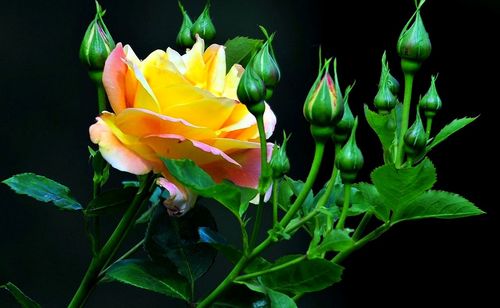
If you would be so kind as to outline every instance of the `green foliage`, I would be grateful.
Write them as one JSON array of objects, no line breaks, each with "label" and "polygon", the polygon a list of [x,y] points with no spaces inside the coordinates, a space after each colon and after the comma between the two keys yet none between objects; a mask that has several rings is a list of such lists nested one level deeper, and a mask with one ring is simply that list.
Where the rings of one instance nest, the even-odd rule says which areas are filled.
[{"label": "green foliage", "polygon": [[349,233],[347,230],[343,230],[333,229],[327,234],[323,238],[322,242],[318,245],[314,251],[314,253],[322,254],[331,251],[340,252],[346,250],[350,248],[354,245],[354,242],[349,235]]},{"label": "green foliage", "polygon": [[218,297],[216,301],[211,307],[216,308],[240,308],[244,307],[259,308],[269,308],[270,303],[266,295],[261,292],[257,292],[243,285],[237,284],[232,284],[227,290]]},{"label": "green foliage", "polygon": [[239,36],[229,40],[224,44],[225,48],[226,58],[226,65],[228,72],[234,64],[239,64],[245,67],[249,62],[254,55],[258,52],[262,45],[264,41],[258,39],[254,39],[246,37]]},{"label": "green foliage", "polygon": [[113,264],[106,272],[107,277],[117,281],[137,287],[163,294],[172,297],[188,301],[190,297],[190,289],[188,281],[183,277],[176,273],[174,268],[166,264],[155,263],[149,260],[135,259],[126,259]]},{"label": "green foliage", "polygon": [[40,308],[41,306],[36,302],[21,291],[17,286],[10,282],[8,282],[5,284],[0,286],[0,289],[5,289],[9,291],[19,304],[22,308]]},{"label": "green foliage", "polygon": [[398,115],[400,112],[401,104],[397,104],[396,108],[392,109],[390,113],[381,114],[371,111],[366,104],[364,108],[365,117],[368,123],[373,130],[377,135],[381,143],[383,148],[385,161],[388,162],[392,161],[393,149],[396,140],[398,128]]},{"label": "green foliage", "polygon": [[484,214],[484,212],[478,208],[472,203],[466,199],[456,194],[442,191],[435,191],[431,190],[424,193],[414,200],[413,201],[398,209],[393,218],[392,224],[406,220],[411,220],[427,218],[452,219]]},{"label": "green foliage", "polygon": [[87,216],[98,216],[112,214],[125,210],[125,209],[130,203],[134,197],[137,191],[137,188],[130,187],[126,188],[121,188],[108,191],[102,193],[92,200],[90,202],[86,208],[85,207],[84,214]]},{"label": "green foliage", "polygon": [[[323,259],[305,259],[297,263],[289,266],[263,275],[261,277],[261,281],[265,286],[274,290],[283,292],[300,293],[313,292],[321,290],[330,286],[340,281],[343,268],[338,265]],[[288,256],[286,259],[278,260],[275,264],[289,260]]]},{"label": "green foliage", "polygon": [[253,189],[238,186],[228,181],[224,181],[220,183],[215,183],[211,177],[203,170],[196,165],[193,161],[186,159],[169,159],[163,158],[162,160],[169,171],[178,181],[186,187],[191,189],[202,197],[213,198],[219,202],[232,212],[235,216],[240,217],[244,214],[248,207],[249,203],[255,196],[257,191]]},{"label": "green foliage", "polygon": [[371,174],[372,181],[380,195],[388,207],[394,210],[404,207],[418,197],[427,190],[432,188],[436,180],[436,171],[430,159],[426,159],[416,166],[398,169],[392,164],[387,164],[376,169]]},{"label": "green foliage", "polygon": [[193,282],[204,274],[211,267],[216,255],[216,250],[209,245],[200,241],[198,230],[201,227],[208,227],[212,229],[216,228],[214,219],[208,210],[201,205],[197,205],[185,215],[181,217],[170,217],[167,212],[166,208],[162,206],[156,206],[148,227],[145,240],[145,247],[149,255],[154,261],[162,263],[172,263],[177,267],[178,273],[187,278],[189,282]]},{"label": "green foliage", "polygon": [[359,183],[355,185],[355,187],[363,197],[366,203],[371,206],[371,210],[375,215],[378,219],[385,222],[389,220],[390,216],[390,208],[383,202],[382,198],[374,185],[366,183]]},{"label": "green foliage", "polygon": [[265,294],[267,296],[269,304],[265,307],[276,308],[296,308],[297,306],[293,299],[287,295],[283,293],[273,290],[260,283],[256,281],[243,283],[251,290]]},{"label": "green foliage", "polygon": [[98,150],[94,150],[90,147],[88,147],[89,152],[92,165],[94,171],[93,180],[94,185],[101,187],[108,181],[110,173],[110,166],[107,162],[102,156],[101,152]]},{"label": "green foliage", "polygon": [[476,117],[472,118],[468,117],[464,117],[464,118],[454,120],[443,128],[430,142],[427,146],[427,151],[429,151],[439,144],[464,127],[472,122],[478,118]]},{"label": "green foliage", "polygon": [[31,173],[24,173],[15,175],[1,182],[7,185],[18,194],[23,194],[42,202],[51,202],[61,210],[82,210],[82,206],[72,197],[71,197],[69,188],[52,180],[42,176]]}]

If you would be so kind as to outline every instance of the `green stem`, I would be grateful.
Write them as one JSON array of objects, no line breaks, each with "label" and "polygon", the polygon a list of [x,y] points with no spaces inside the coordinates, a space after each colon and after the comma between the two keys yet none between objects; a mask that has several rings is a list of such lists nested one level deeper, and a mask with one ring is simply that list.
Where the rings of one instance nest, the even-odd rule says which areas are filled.
[{"label": "green stem", "polygon": [[[232,270],[221,283],[218,287],[211,292],[207,297],[198,304],[197,308],[203,308],[212,304],[219,295],[229,287],[240,272],[247,264],[250,261],[258,255],[273,242],[273,236],[269,235],[266,239],[253,249],[249,256],[243,256],[238,262]],[[316,142],[315,153],[311,168],[305,184],[301,192],[285,216],[279,223],[281,227],[286,226],[300,208],[305,200],[315,181],[320,167],[324,152],[325,143]]]},{"label": "green stem", "polygon": [[147,200],[147,196],[149,193],[148,187],[153,183],[153,176],[149,175],[147,180],[144,181],[124,215],[106,243],[95,257],[93,257],[88,269],[81,282],[68,307],[73,308],[82,307],[86,300],[98,281],[99,274],[116,252],[117,248],[133,225],[134,219],[142,207],[141,205],[145,204],[144,200]]},{"label": "green stem", "polygon": [[338,222],[336,226],[336,229],[344,229],[345,220],[346,220],[350,204],[351,190],[351,184],[347,183],[345,184],[344,185],[344,200],[341,215]]},{"label": "green stem", "polygon": [[426,121],[426,132],[427,138],[430,138],[431,132],[432,122],[432,118],[430,118],[428,117]]},{"label": "green stem", "polygon": [[299,195],[286,214],[280,222],[281,227],[285,228],[288,224],[294,217],[302,205],[310,191],[315,181],[319,171],[323,157],[324,153],[325,145],[323,142],[315,142],[315,152],[313,160],[310,171],[302,190]]},{"label": "green stem", "polygon": [[254,247],[256,241],[261,227],[263,212],[264,200],[266,192],[263,186],[265,179],[268,175],[267,150],[267,144],[264,123],[263,114],[256,116],[258,130],[259,134],[261,154],[261,174],[259,184],[259,202],[257,206],[257,209],[255,221],[251,235],[250,240],[250,247]]},{"label": "green stem", "polygon": [[279,223],[278,218],[278,189],[279,181],[278,179],[274,179],[273,182],[273,188],[272,197],[273,197],[272,201],[273,207],[273,227],[276,227],[278,224]]},{"label": "green stem", "polygon": [[356,241],[360,238],[370,221],[373,215],[371,212],[366,212],[363,217],[361,221],[355,231],[352,237],[353,240]]},{"label": "green stem", "polygon": [[353,252],[359,249],[365,245],[369,242],[377,238],[385,232],[390,228],[390,223],[386,222],[358,241],[352,246],[350,248],[339,253],[332,259],[331,258],[331,262],[338,264],[339,264],[347,257]]},{"label": "green stem", "polygon": [[212,303],[226,288],[230,286],[239,273],[246,265],[248,258],[243,256],[238,262],[232,270],[215,290],[214,290],[202,301],[195,307],[202,308],[207,307],[212,304]]},{"label": "green stem", "polygon": [[396,159],[396,167],[399,168],[402,166],[404,157],[404,136],[408,128],[409,122],[409,116],[411,107],[411,103],[412,91],[414,75],[410,73],[405,73],[405,85],[403,106],[403,110],[401,126],[398,143],[398,149]]},{"label": "green stem", "polygon": [[306,255],[302,255],[289,261],[270,268],[260,271],[255,272],[248,274],[239,276],[234,280],[240,281],[247,280],[253,278],[282,269],[298,263],[306,259]]},{"label": "green stem", "polygon": [[98,110],[99,114],[106,110],[107,108],[107,98],[105,90],[102,81],[102,71],[90,71],[89,74],[90,78],[94,83],[96,86],[97,90],[98,106]]},{"label": "green stem", "polygon": [[101,278],[98,280],[102,279],[102,278],[112,265],[127,258],[134,254],[141,248],[144,243],[145,240],[143,239],[140,241],[126,252],[120,257],[113,262],[113,264],[108,266],[104,269],[101,272],[99,276]]}]

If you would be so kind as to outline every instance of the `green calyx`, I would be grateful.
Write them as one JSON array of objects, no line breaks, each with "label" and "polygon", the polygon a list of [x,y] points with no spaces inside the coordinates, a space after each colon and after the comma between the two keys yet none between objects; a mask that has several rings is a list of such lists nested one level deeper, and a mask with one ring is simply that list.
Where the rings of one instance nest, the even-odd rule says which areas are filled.
[{"label": "green calyx", "polygon": [[264,27],[260,27],[267,39],[261,48],[253,58],[251,65],[259,77],[263,80],[267,90],[266,93],[266,100],[270,99],[273,93],[274,88],[276,87],[281,77],[281,73],[274,54],[272,46],[272,42],[274,35],[273,33],[270,37]]},{"label": "green calyx", "polygon": [[214,25],[210,17],[210,1],[207,1],[203,11],[194,23],[191,28],[191,35],[192,39],[195,39],[197,33],[203,40],[210,40],[214,39],[216,34],[216,30]]},{"label": "green calyx", "polygon": [[237,91],[237,95],[240,102],[244,103],[248,107],[263,102],[265,98],[266,92],[266,88],[264,82],[258,75],[252,67],[253,66],[248,66],[242,76],[238,85]]},{"label": "green calyx", "polygon": [[[374,99],[374,104],[377,109],[382,112],[387,113],[391,111],[395,107],[398,102],[397,98],[394,93],[394,91],[399,91],[399,83],[390,74],[388,66],[385,60],[385,51],[382,60],[382,68],[381,77],[379,83],[379,88],[377,93]],[[391,78],[395,80],[395,82],[390,80]],[[397,89],[395,84],[397,82]]]},{"label": "green calyx", "polygon": [[335,143],[343,146],[348,139],[351,133],[355,120],[351,110],[348,103],[349,94],[354,86],[354,84],[347,87],[344,97],[344,110],[343,115],[341,119],[335,126],[334,130],[333,139]]},{"label": "green calyx", "polygon": [[[421,7],[426,0],[421,0],[415,12],[403,29],[398,40],[397,47],[398,54],[401,58],[411,60],[420,63],[426,60],[430,56],[432,48],[430,39],[423,22],[420,12]],[[413,24],[409,24],[413,21]]]},{"label": "green calyx", "polygon": [[182,5],[180,1],[178,3],[180,11],[181,11],[183,18],[182,24],[176,39],[176,44],[181,47],[186,48],[190,48],[194,45],[195,41],[191,35],[191,29],[193,25],[192,21],[187,12]]},{"label": "green calyx", "polygon": [[357,176],[358,172],[362,167],[364,163],[363,155],[361,151],[357,145],[355,136],[358,123],[358,120],[356,116],[354,123],[349,139],[337,156],[335,162],[337,167],[340,172],[342,180],[344,184],[349,184],[354,182]]},{"label": "green calyx", "polygon": [[327,60],[319,72],[318,76],[309,93],[305,101],[303,112],[306,119],[311,125],[321,127],[327,127],[333,129],[343,116],[344,106],[342,95],[338,82],[338,78],[336,70],[336,61],[334,61],[334,70],[335,82],[329,74],[329,67],[331,60]]},{"label": "green calyx", "polygon": [[282,177],[289,172],[290,168],[290,163],[286,153],[286,148],[289,137],[286,136],[284,131],[283,142],[279,148],[276,144],[271,157],[270,164],[269,164],[272,171],[272,175],[273,179],[278,179]]},{"label": "green calyx", "polygon": [[417,109],[417,113],[415,121],[412,125],[407,131],[404,137],[404,149],[407,154],[410,158],[415,158],[419,156],[425,148],[427,141],[427,136],[420,114],[418,107]]},{"label": "green calyx", "polygon": [[79,57],[81,62],[88,67],[89,71],[102,71],[104,67],[106,59],[115,47],[115,43],[104,22],[103,19],[105,12],[96,0],[96,14],[93,20],[88,27],[81,43]]},{"label": "green calyx", "polygon": [[424,113],[427,118],[433,118],[436,114],[442,107],[442,102],[438,94],[435,83],[437,79],[437,76],[431,76],[431,84],[426,94],[420,99],[419,106],[420,110]]},{"label": "green calyx", "polygon": [[379,82],[379,88],[383,84],[384,80],[384,75],[387,74],[387,78],[385,81],[387,83],[390,90],[395,97],[399,94],[400,88],[400,84],[398,80],[390,73],[389,65],[387,59],[386,52],[384,51],[381,61],[382,65],[381,74]]}]

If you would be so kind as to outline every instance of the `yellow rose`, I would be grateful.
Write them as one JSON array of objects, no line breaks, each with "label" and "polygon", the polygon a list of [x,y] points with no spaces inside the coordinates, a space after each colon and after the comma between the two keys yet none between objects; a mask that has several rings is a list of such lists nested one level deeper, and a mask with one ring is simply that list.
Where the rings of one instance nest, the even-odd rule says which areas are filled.
[{"label": "yellow rose", "polygon": [[[97,118],[97,122],[90,127],[90,135],[92,142],[98,144],[103,157],[116,169],[139,175],[152,171],[163,174],[167,179],[172,180],[160,158],[184,158],[191,159],[217,181],[227,179],[240,186],[257,187],[260,174],[260,154],[256,121],[244,105],[237,100],[236,92],[239,81],[244,69],[239,65],[235,65],[226,73],[226,60],[224,46],[213,44],[205,50],[203,40],[198,37],[195,45],[182,56],[172,49],[154,51],[145,60],[140,61],[129,46],[118,44],[107,59],[103,73],[103,83],[114,113],[104,112]],[[272,134],[277,119],[267,104],[264,118],[267,138]],[[268,143],[268,151],[272,150],[272,145]]]}]

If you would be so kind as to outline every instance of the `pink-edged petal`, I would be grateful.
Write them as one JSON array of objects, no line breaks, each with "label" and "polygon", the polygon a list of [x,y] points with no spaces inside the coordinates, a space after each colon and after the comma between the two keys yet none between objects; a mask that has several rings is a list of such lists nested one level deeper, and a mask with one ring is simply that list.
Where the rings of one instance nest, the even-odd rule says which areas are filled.
[{"label": "pink-edged petal", "polygon": [[181,216],[188,212],[194,205],[197,197],[195,193],[188,189],[177,184],[177,185],[171,182],[165,178],[157,178],[157,184],[165,189],[169,192],[169,197],[165,200],[164,200],[163,204],[167,209],[169,215],[174,216]]},{"label": "pink-edged petal", "polygon": [[[219,182],[225,179],[229,180],[236,184],[236,185],[253,188],[258,188],[261,167],[260,154],[260,148],[242,150],[231,154],[231,157],[239,163],[241,167],[233,165],[223,164],[216,162],[200,166],[213,177],[215,181]],[[269,161],[271,156],[273,147],[273,143],[268,143],[268,151],[267,156]]]},{"label": "pink-edged petal", "polygon": [[[258,140],[259,136],[258,130],[255,117],[246,110],[242,110],[242,107],[239,107],[239,110],[235,110],[226,123],[227,126],[223,127],[220,131],[222,132],[221,137],[233,139],[244,140]],[[266,133],[266,140],[270,137],[274,131],[277,120],[275,115],[268,104],[266,102],[266,107],[264,115],[264,125]],[[239,117],[240,119],[237,121],[234,119]]]},{"label": "pink-edged petal", "polygon": [[115,48],[110,54],[107,59],[103,71],[103,84],[109,99],[111,106],[115,113],[119,113],[126,108],[126,98],[125,81],[128,68],[126,64],[122,61],[126,56],[122,44],[118,43]]},{"label": "pink-edged petal", "polygon": [[199,165],[202,165],[217,162],[225,164],[232,164],[238,167],[240,167],[239,163],[235,160],[219,149],[202,142],[188,139],[182,136],[173,134],[155,134],[145,137],[141,140],[150,147],[156,153],[159,158],[163,157],[177,159],[190,159]]},{"label": "pink-edged petal", "polygon": [[100,152],[105,160],[116,169],[138,175],[145,174],[152,170],[153,166],[150,162],[144,159],[124,145],[114,134],[110,127],[101,118],[97,118],[97,122],[90,127],[89,131],[92,142],[99,145]]}]

